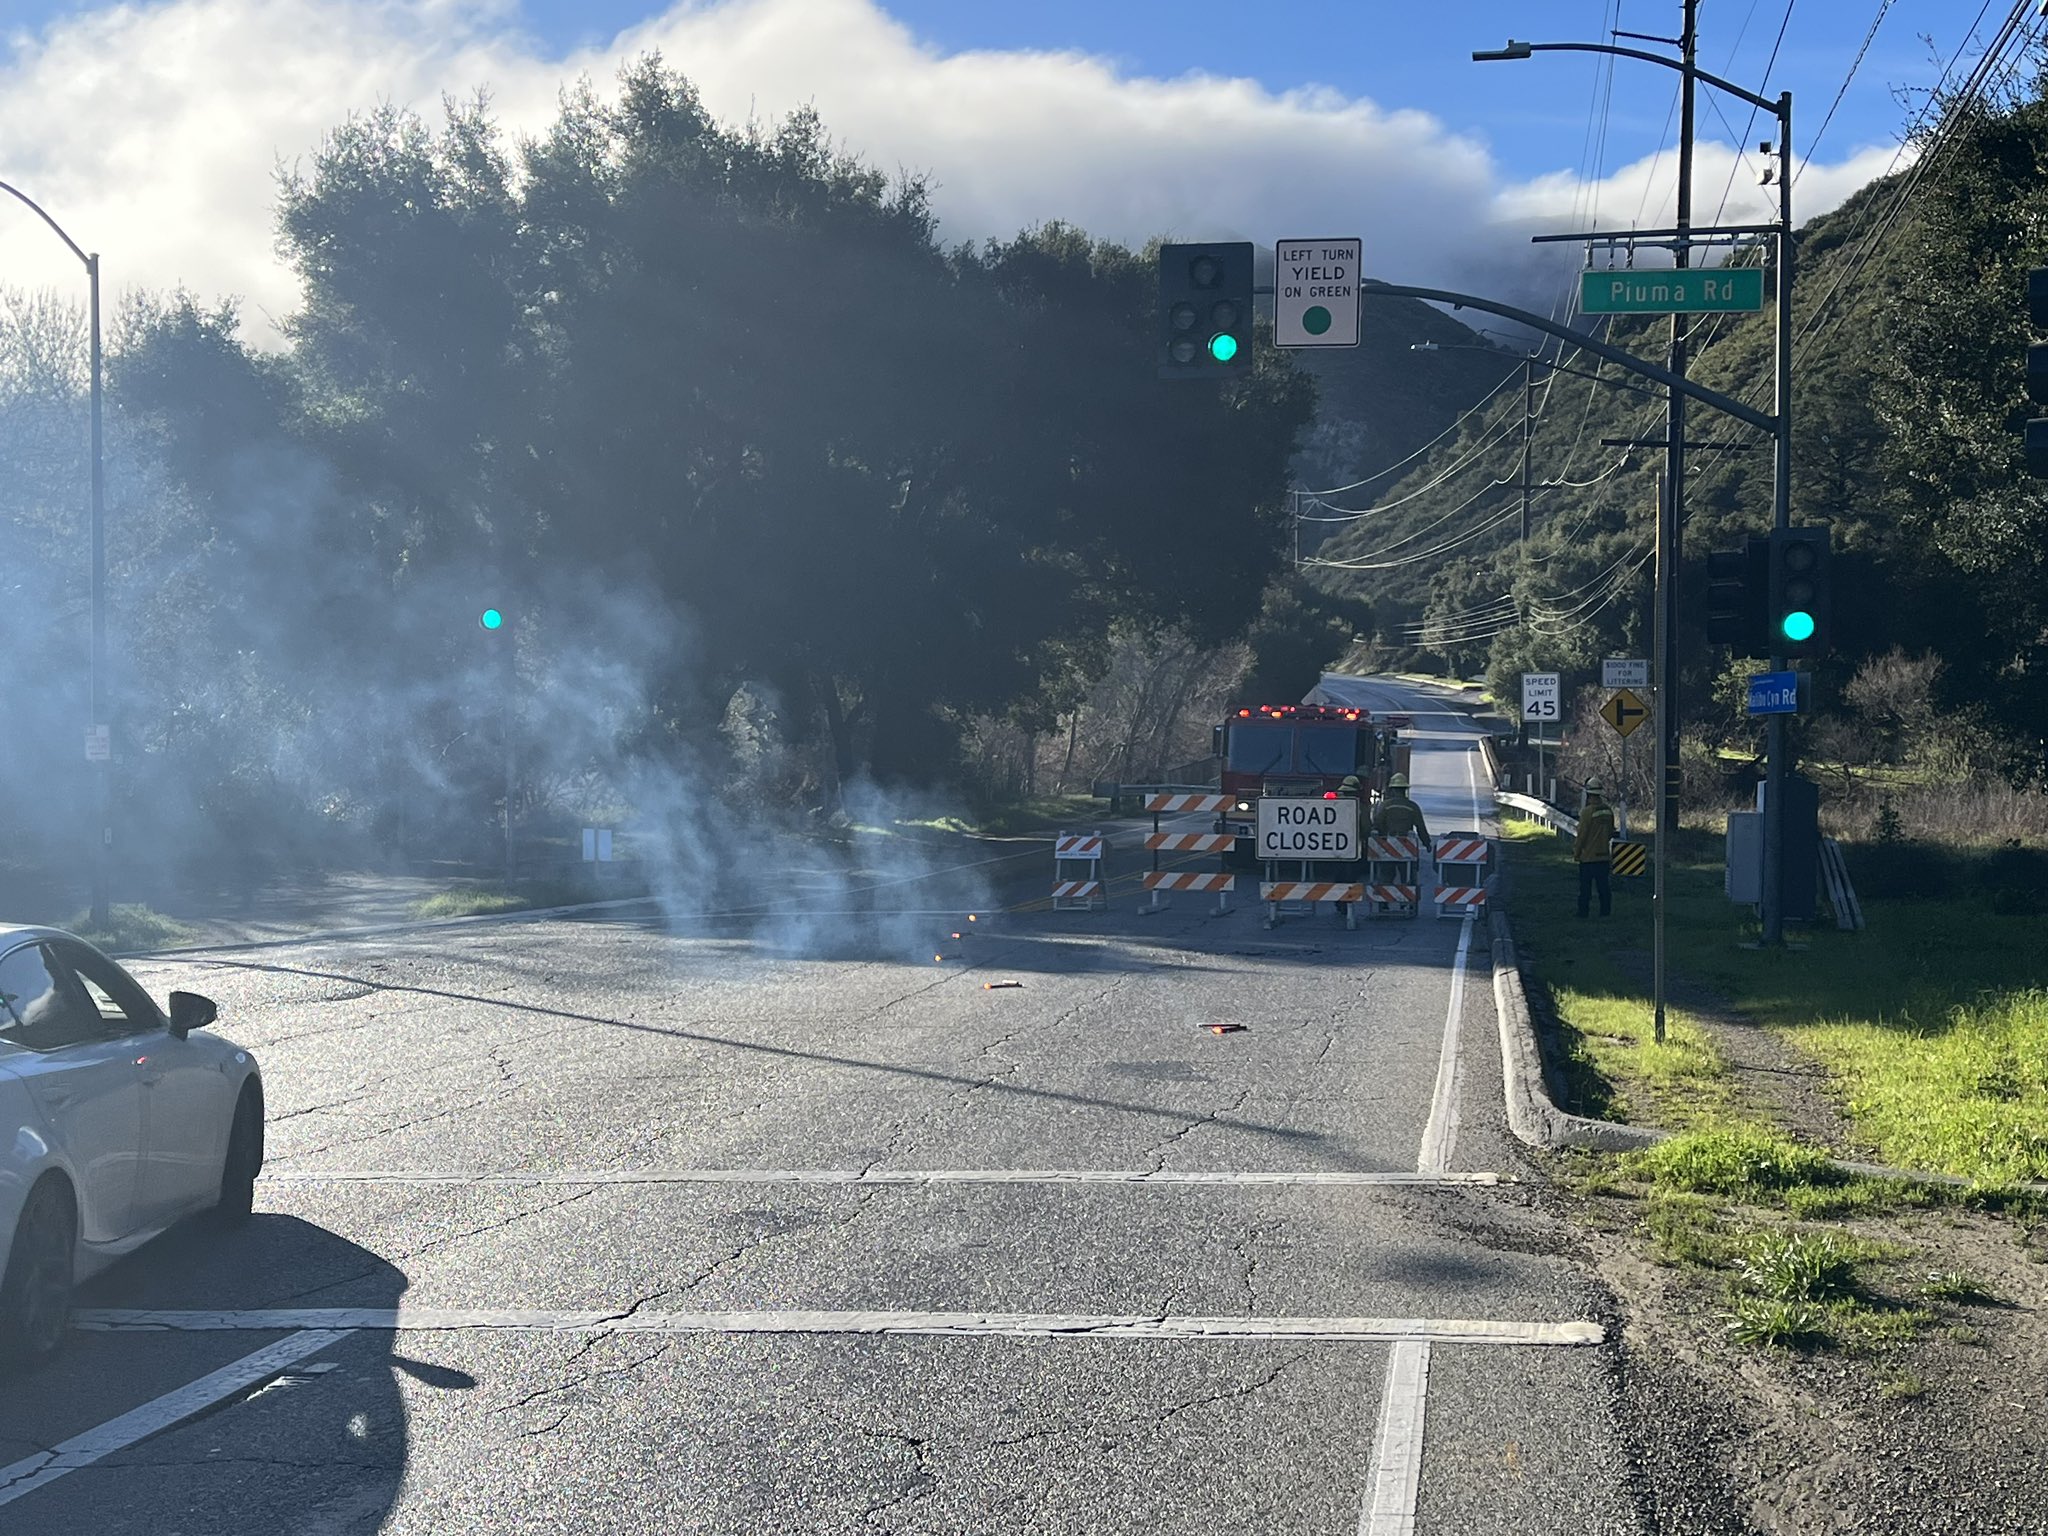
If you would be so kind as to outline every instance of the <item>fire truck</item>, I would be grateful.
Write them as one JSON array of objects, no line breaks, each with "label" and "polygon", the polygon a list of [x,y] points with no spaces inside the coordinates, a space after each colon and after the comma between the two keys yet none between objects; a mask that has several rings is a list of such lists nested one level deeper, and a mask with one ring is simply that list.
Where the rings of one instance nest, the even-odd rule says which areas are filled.
[{"label": "fire truck", "polygon": [[1257,801],[1263,796],[1335,797],[1344,778],[1354,774],[1361,779],[1361,807],[1366,811],[1384,792],[1392,774],[1409,772],[1410,746],[1399,738],[1402,730],[1412,726],[1412,716],[1374,715],[1367,710],[1318,704],[1244,706],[1213,730],[1213,751],[1221,762],[1220,789],[1235,798],[1217,818],[1215,831],[1236,834],[1235,861],[1242,865],[1256,862]]}]

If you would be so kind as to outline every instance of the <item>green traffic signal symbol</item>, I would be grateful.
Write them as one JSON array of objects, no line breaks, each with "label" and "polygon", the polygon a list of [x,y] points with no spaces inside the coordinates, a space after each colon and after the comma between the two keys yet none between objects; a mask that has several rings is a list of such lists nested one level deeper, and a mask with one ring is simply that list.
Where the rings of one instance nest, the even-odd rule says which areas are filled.
[{"label": "green traffic signal symbol", "polygon": [[1795,610],[1786,614],[1780,622],[1780,630],[1785,639],[1798,643],[1802,643],[1811,639],[1816,629],[1816,622],[1812,614],[1803,610]]},{"label": "green traffic signal symbol", "polygon": [[1218,362],[1228,363],[1235,357],[1239,349],[1238,343],[1235,337],[1226,332],[1213,336],[1208,343],[1209,354]]},{"label": "green traffic signal symbol", "polygon": [[1305,310],[1300,318],[1302,327],[1308,334],[1319,336],[1327,332],[1332,324],[1332,317],[1326,306],[1314,305]]},{"label": "green traffic signal symbol", "polygon": [[493,608],[487,608],[481,615],[479,620],[480,626],[486,630],[495,631],[503,625],[503,616],[499,609]]}]

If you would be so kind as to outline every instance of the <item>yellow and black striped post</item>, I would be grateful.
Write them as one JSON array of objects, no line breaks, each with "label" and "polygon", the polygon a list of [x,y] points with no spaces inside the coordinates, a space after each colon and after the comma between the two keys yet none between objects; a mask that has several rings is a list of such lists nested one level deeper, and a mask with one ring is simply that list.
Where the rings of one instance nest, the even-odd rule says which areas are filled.
[{"label": "yellow and black striped post", "polygon": [[1640,876],[1645,872],[1647,857],[1647,845],[1641,842],[1616,839],[1610,844],[1610,852],[1612,873],[1617,876]]}]

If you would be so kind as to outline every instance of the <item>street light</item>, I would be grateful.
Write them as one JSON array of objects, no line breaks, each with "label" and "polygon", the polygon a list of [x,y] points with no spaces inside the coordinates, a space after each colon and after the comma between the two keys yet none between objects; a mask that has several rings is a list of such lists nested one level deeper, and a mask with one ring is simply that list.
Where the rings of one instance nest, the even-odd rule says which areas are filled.
[{"label": "street light", "polygon": [[[1688,265],[1690,228],[1694,88],[1699,81],[1778,118],[1778,218],[1775,228],[1778,260],[1773,414],[1768,425],[1774,436],[1773,535],[1790,528],[1792,294],[1795,258],[1791,198],[1794,176],[1791,93],[1783,90],[1775,101],[1696,66],[1697,0],[1686,0],[1679,58],[1609,43],[1524,43],[1511,39],[1503,50],[1474,52],[1474,61],[1527,60],[1536,52],[1588,52],[1649,62],[1681,74],[1681,92],[1677,209],[1678,264]],[[1676,583],[1683,518],[1685,428],[1683,399],[1674,389],[1669,409],[1667,463],[1660,503],[1656,587],[1658,598],[1660,796],[1653,975],[1655,1039],[1664,1039],[1665,827],[1677,819]],[[1783,840],[1787,745],[1782,714],[1768,717],[1768,762],[1763,869],[1762,940],[1767,947],[1783,942]],[[1682,380],[1686,372],[1684,319],[1674,312],[1669,372]],[[1781,646],[1773,645],[1772,670],[1781,670],[1786,658]],[[1648,41],[1673,41],[1632,33],[1616,33]]]},{"label": "street light", "polygon": [[0,181],[0,188],[38,214],[83,264],[89,278],[91,490],[90,536],[91,548],[90,597],[90,719],[87,735],[88,757],[94,762],[97,835],[93,838],[91,923],[103,929],[109,921],[107,859],[110,840],[108,777],[110,746],[103,737],[106,611],[99,255],[85,252],[41,205],[13,186]]}]

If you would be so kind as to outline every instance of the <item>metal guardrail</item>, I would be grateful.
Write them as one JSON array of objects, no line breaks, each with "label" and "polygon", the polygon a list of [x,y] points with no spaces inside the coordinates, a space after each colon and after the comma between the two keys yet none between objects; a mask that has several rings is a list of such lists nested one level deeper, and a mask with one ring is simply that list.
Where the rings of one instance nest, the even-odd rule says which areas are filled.
[{"label": "metal guardrail", "polygon": [[1578,822],[1576,817],[1536,797],[1508,791],[1497,791],[1493,794],[1497,807],[1516,812],[1528,819],[1538,821],[1566,836],[1576,837]]}]

